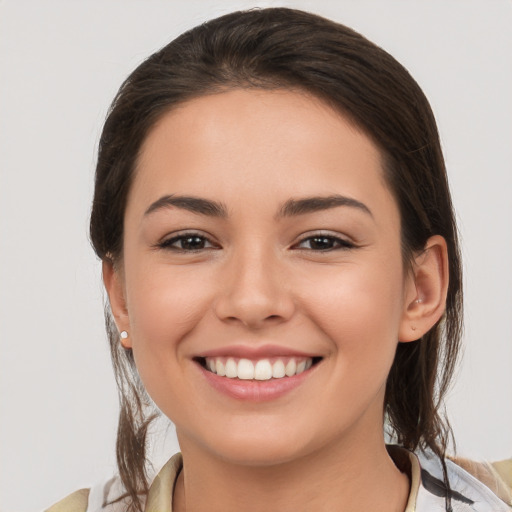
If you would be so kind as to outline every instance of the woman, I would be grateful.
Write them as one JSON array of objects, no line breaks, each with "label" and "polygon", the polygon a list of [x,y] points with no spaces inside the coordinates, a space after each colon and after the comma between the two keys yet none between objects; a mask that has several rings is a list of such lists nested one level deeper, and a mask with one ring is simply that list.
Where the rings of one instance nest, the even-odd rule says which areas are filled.
[{"label": "woman", "polygon": [[[91,239],[102,264],[111,309],[106,318],[121,401],[117,448],[120,478],[103,487],[76,493],[50,510],[268,510],[508,510],[493,492],[445,456],[451,430],[439,412],[458,354],[462,315],[461,269],[456,229],[436,126],[426,98],[406,70],[385,52],[346,27],[304,12],[280,8],[229,14],[187,32],[140,65],[121,87],[105,124],[100,144],[91,225]],[[146,431],[156,408],[175,423],[182,454],[172,458],[150,485],[145,468]],[[486,468],[485,480],[505,499],[507,490],[492,468]],[[383,425],[396,445],[385,445]]]}]

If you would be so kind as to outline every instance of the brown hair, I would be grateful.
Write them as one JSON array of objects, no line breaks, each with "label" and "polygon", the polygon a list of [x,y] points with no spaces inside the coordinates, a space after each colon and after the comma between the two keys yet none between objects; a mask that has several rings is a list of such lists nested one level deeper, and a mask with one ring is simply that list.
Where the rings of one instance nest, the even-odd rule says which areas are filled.
[{"label": "brown hair", "polygon": [[[320,98],[349,118],[377,143],[383,156],[385,177],[400,209],[404,263],[410,263],[413,252],[423,249],[428,238],[435,234],[443,236],[448,246],[450,278],[444,317],[433,329],[416,342],[399,344],[388,379],[385,400],[385,414],[396,441],[406,448],[428,447],[442,458],[446,451],[450,429],[440,408],[454,369],[460,341],[462,325],[462,292],[461,267],[456,228],[445,168],[435,121],[428,102],[420,88],[404,67],[386,52],[349,28],[312,14],[285,8],[272,8],[234,13],[220,17],[186,32],[147,59],[123,83],[111,106],[100,140],[90,232],[94,248],[99,257],[119,264],[122,258],[123,219],[127,198],[141,145],[158,119],[178,104],[196,97],[235,88],[300,89]],[[120,412],[117,443],[117,459],[121,477],[133,510],[142,510],[137,495],[148,491],[145,469],[145,446],[150,406],[135,369],[132,353],[121,348],[117,331],[107,307],[106,315],[113,362],[120,394]]]}]

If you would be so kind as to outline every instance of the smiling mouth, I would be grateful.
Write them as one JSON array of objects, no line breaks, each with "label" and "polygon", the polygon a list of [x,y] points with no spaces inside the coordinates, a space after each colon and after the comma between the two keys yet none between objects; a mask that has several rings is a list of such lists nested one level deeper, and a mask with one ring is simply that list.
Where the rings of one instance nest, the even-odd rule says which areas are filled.
[{"label": "smiling mouth", "polygon": [[320,362],[322,357],[282,357],[264,358],[253,360],[244,358],[226,357],[199,357],[195,359],[204,369],[221,377],[225,377],[231,379],[246,380],[267,381],[273,379],[281,379],[295,376],[301,374]]}]

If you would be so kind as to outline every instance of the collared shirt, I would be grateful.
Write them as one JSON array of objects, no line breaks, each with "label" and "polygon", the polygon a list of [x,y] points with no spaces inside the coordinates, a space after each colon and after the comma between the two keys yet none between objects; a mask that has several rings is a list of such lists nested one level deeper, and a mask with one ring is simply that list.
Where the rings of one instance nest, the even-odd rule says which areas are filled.
[{"label": "collared shirt", "polygon": [[[489,470],[482,470],[484,465],[478,464],[474,468],[480,468],[481,478],[493,487],[494,492],[486,485],[457,464],[446,459],[447,472],[451,489],[451,503],[453,512],[511,512],[512,498],[509,485],[489,466]],[[411,482],[410,492],[405,512],[446,512],[446,488],[443,477],[442,465],[437,457],[428,452],[413,453],[398,447],[394,447],[389,451],[397,465],[408,472]],[[45,512],[124,512],[127,504],[123,501],[111,502],[123,492],[118,478],[114,478],[106,483],[78,491],[49,508]],[[175,482],[183,466],[182,455],[178,452],[162,468],[153,480],[144,504],[144,512],[172,512],[172,499]],[[507,471],[512,471],[512,461],[506,461],[502,467]]]}]

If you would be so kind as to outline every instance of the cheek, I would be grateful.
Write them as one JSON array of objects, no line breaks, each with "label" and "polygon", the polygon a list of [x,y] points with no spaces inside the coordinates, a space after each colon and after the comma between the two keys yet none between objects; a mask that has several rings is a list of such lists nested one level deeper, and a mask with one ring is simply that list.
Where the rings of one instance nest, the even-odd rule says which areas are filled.
[{"label": "cheek", "polygon": [[187,339],[194,336],[194,331],[206,315],[211,302],[212,286],[199,271],[191,272],[184,268],[172,269],[164,265],[156,265],[149,269],[129,273],[129,266],[127,270],[127,282],[131,284],[127,289],[127,299],[130,322],[133,353],[137,369],[145,388],[158,407],[169,417],[186,417],[190,412],[187,403],[183,403],[183,397],[189,396],[186,371],[183,363],[186,359]]},{"label": "cheek", "polygon": [[336,352],[370,362],[376,360],[386,352],[393,354],[396,346],[403,306],[403,278],[401,264],[376,265],[349,265],[335,269],[328,269],[316,275],[314,286],[305,286],[302,293],[304,307],[308,309],[306,314],[331,340]]},{"label": "cheek", "polygon": [[134,353],[151,352],[157,360],[164,352],[172,352],[179,353],[182,341],[194,328],[205,314],[211,302],[212,288],[200,271],[191,272],[185,268],[171,268],[165,265],[160,265],[141,271],[136,271],[126,277],[131,286],[127,288],[127,303],[134,346]]},{"label": "cheek", "polygon": [[358,271],[353,267],[350,272],[341,272],[333,275],[315,288],[322,291],[315,294],[309,293],[309,308],[307,316],[322,332],[331,345],[331,353],[327,362],[334,385],[329,389],[326,385],[325,407],[332,408],[332,404],[340,404],[332,414],[336,417],[335,424],[342,425],[362,415],[374,403],[376,414],[380,417],[385,385],[396,351],[401,313],[402,295],[400,286],[402,273],[400,268],[389,270],[384,280],[380,278],[381,272],[371,272],[367,267]]}]

